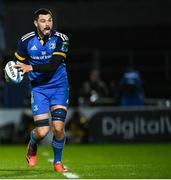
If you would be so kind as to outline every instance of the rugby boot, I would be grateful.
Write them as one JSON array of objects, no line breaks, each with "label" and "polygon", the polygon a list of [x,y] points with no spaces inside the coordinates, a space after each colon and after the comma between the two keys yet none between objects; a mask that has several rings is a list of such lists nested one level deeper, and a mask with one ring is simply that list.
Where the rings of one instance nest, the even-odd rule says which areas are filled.
[{"label": "rugby boot", "polygon": [[58,163],[54,163],[54,170],[57,172],[67,172],[68,170],[64,167],[62,162],[56,162]]},{"label": "rugby boot", "polygon": [[29,168],[30,167],[34,167],[36,165],[37,161],[37,145],[36,147],[33,151],[33,148],[29,145],[28,144],[26,159],[28,163]]}]

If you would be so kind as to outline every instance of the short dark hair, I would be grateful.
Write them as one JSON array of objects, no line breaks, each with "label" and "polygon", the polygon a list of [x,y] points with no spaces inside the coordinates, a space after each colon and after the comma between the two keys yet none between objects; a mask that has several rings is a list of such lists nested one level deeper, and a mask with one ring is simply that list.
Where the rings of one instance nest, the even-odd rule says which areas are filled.
[{"label": "short dark hair", "polygon": [[37,20],[40,14],[41,15],[45,15],[50,14],[52,17],[52,13],[49,9],[43,8],[41,8],[37,10],[34,12],[34,20]]}]

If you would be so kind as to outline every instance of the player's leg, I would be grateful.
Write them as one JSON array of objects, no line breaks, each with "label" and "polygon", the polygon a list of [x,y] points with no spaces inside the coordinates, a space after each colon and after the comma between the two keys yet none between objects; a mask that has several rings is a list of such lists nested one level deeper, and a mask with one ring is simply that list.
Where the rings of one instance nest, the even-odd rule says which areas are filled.
[{"label": "player's leg", "polygon": [[52,144],[54,155],[54,170],[58,172],[66,172],[67,170],[63,167],[62,160],[62,154],[65,142],[64,124],[65,119],[66,115],[66,107],[62,106],[52,106],[51,110],[52,120],[52,125],[54,134],[52,142]]},{"label": "player's leg", "polygon": [[63,167],[62,162],[62,154],[65,142],[65,138],[64,127],[65,120],[67,112],[68,100],[68,89],[60,89],[56,90],[52,97],[50,102],[51,106],[51,110],[52,124],[54,135],[52,143],[52,145],[54,153],[54,167],[55,171],[60,172],[64,172],[67,170]]},{"label": "player's leg", "polygon": [[27,154],[26,157],[28,164],[28,165],[32,167],[36,165],[37,157],[37,146],[40,141],[48,134],[49,130],[49,113],[48,115],[49,108],[49,104],[47,98],[42,93],[36,92],[33,91],[31,105],[32,103],[32,109],[33,117],[35,125],[35,130],[34,128],[31,132],[30,139],[28,146]]},{"label": "player's leg", "polygon": [[62,106],[61,106],[55,105],[57,106],[52,106],[51,109],[52,120],[52,124],[54,135],[52,143],[52,145],[54,153],[54,167],[55,171],[60,172],[66,172],[67,170],[63,167],[62,160],[62,154],[65,142],[64,124],[65,119],[67,111],[66,107]]},{"label": "player's leg", "polygon": [[49,115],[47,114],[41,114],[43,115],[34,116],[35,127],[36,128],[32,130],[30,136],[30,140],[28,144],[28,146],[26,158],[29,166],[32,167],[36,165],[37,159],[37,146],[40,141],[48,134],[49,130]]}]

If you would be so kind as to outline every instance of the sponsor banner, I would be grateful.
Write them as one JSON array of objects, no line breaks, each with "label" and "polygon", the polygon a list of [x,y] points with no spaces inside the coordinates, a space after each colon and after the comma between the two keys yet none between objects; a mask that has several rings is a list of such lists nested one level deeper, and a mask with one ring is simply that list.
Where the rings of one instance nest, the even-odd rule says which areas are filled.
[{"label": "sponsor banner", "polygon": [[91,118],[88,125],[90,140],[92,142],[148,142],[164,142],[171,141],[171,111],[169,110],[158,110],[144,111],[140,110],[140,111],[136,110],[126,111],[122,110],[124,111],[106,111],[96,112]]}]

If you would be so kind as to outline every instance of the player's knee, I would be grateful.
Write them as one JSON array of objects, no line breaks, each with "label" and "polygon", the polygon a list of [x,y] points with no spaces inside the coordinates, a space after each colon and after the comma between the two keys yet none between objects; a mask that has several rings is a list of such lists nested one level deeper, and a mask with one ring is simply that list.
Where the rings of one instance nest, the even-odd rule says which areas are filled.
[{"label": "player's knee", "polygon": [[61,108],[58,108],[56,109],[51,112],[52,120],[53,121],[63,121],[64,122],[66,117],[67,111],[65,109]]},{"label": "player's knee", "polygon": [[43,138],[48,134],[50,128],[49,127],[49,120],[48,119],[44,119],[42,120],[37,120],[34,122],[36,127],[36,133],[38,137],[42,139]]},{"label": "player's knee", "polygon": [[63,139],[64,137],[64,123],[60,121],[56,121],[52,123],[53,127],[53,131],[56,138],[59,139]]},{"label": "player's knee", "polygon": [[64,134],[64,127],[59,126],[55,126],[54,129],[54,130],[57,135],[61,135]]},{"label": "player's knee", "polygon": [[39,138],[42,139],[47,135],[49,131],[49,127],[39,127],[41,128],[36,128],[36,133]]}]

